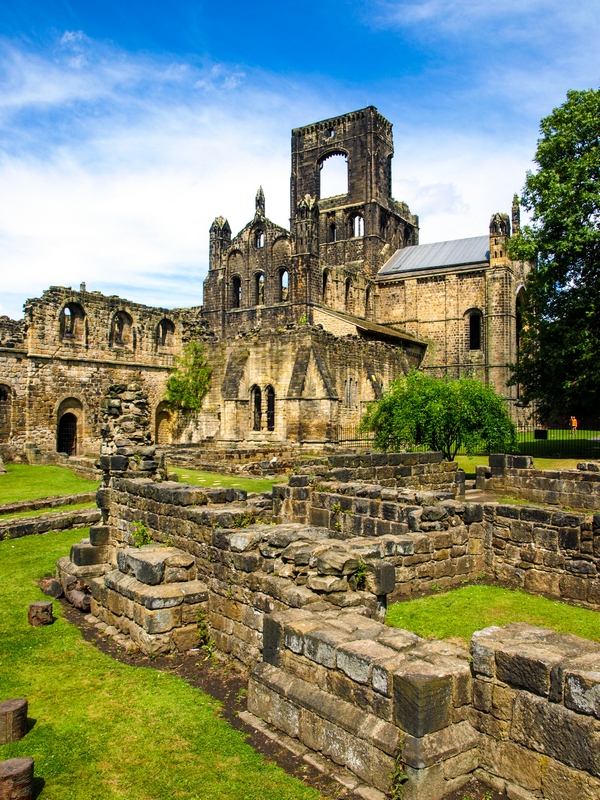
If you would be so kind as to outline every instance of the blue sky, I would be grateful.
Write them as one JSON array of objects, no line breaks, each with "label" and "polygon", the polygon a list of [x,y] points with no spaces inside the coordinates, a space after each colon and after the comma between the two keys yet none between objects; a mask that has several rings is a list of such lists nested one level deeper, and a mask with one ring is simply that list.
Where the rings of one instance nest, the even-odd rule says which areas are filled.
[{"label": "blue sky", "polygon": [[268,2],[214,4],[208,2],[4,0],[0,14],[0,313],[19,318],[23,302],[51,285],[80,285],[147,303],[169,306],[200,304],[207,265],[208,229],[216,214],[227,216],[235,232],[252,217],[254,193],[263,184],[270,218],[288,225],[290,128],[373,104],[394,124],[393,193],[421,217],[421,242],[485,233],[491,212],[509,210],[513,192],[520,190],[534,153],[540,119],[563,101],[569,88],[598,88],[600,81],[600,0],[571,5],[553,0],[507,0],[499,5],[483,0],[324,0],[319,4]]}]

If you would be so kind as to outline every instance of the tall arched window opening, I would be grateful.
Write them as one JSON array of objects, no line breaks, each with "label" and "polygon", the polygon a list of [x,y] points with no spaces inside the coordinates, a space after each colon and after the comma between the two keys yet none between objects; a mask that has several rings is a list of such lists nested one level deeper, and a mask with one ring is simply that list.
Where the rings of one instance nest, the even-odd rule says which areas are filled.
[{"label": "tall arched window opening", "polygon": [[324,304],[330,305],[331,283],[330,274],[328,270],[324,270],[322,277],[322,297]]},{"label": "tall arched window opening", "polygon": [[348,193],[348,161],[347,156],[341,153],[334,153],[324,158],[320,165],[320,187],[319,196],[321,199],[335,196],[343,195]]},{"label": "tall arched window opening", "polygon": [[365,317],[369,318],[373,315],[372,300],[372,290],[369,285],[366,290],[365,305]]},{"label": "tall arched window opening", "polygon": [[345,285],[345,310],[349,313],[353,313],[354,309],[354,290],[352,280],[351,278],[347,278]]},{"label": "tall arched window opening", "polygon": [[233,276],[231,286],[231,308],[240,308],[242,300],[242,288],[241,277],[237,276]]},{"label": "tall arched window opening", "polygon": [[135,345],[132,329],[133,322],[131,316],[126,311],[119,311],[113,316],[110,338],[110,342],[111,346],[122,347],[130,347]]},{"label": "tall arched window opening", "polygon": [[60,338],[64,341],[83,341],[85,337],[85,313],[81,305],[77,303],[68,303],[62,310],[60,316]]},{"label": "tall arched window opening", "polygon": [[274,431],[275,427],[275,392],[272,386],[268,386],[266,390],[267,408],[267,431]]},{"label": "tall arched window opening", "polygon": [[8,385],[0,384],[0,442],[8,442],[10,438],[11,432],[12,392],[11,394],[11,389]]},{"label": "tall arched window opening", "polygon": [[279,275],[279,298],[280,302],[287,302],[289,298],[289,274],[287,269],[281,269]]},{"label": "tall arched window opening", "polygon": [[254,243],[256,248],[259,249],[264,248],[265,244],[265,236],[264,231],[260,230],[255,231]]},{"label": "tall arched window opening", "polygon": [[262,395],[260,387],[254,386],[251,391],[252,419],[253,424],[251,428],[255,431],[260,431],[262,423]]},{"label": "tall arched window opening", "polygon": [[174,343],[175,328],[173,322],[165,318],[158,323],[156,336],[157,346],[165,348],[172,348]]},{"label": "tall arched window opening", "polygon": [[481,350],[482,336],[482,317],[480,312],[474,310],[469,317],[469,348],[471,351],[476,350]]},{"label": "tall arched window opening", "polygon": [[329,241],[332,242],[336,242],[338,238],[337,233],[337,227],[335,223],[336,222],[332,222],[329,227]]},{"label": "tall arched window opening", "polygon": [[355,215],[352,220],[352,237],[356,238],[364,236],[364,217],[361,215]]},{"label": "tall arched window opening", "polygon": [[263,273],[257,273],[255,277],[255,305],[264,305],[265,299],[265,279]]}]

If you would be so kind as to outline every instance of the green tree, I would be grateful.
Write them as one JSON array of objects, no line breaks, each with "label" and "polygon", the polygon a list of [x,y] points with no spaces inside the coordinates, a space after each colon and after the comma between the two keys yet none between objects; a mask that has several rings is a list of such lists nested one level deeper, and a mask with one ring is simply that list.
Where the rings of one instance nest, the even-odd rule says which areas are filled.
[{"label": "green tree", "polygon": [[177,359],[177,368],[167,381],[166,388],[166,399],[171,408],[187,411],[200,410],[203,399],[209,388],[212,369],[208,363],[204,349],[199,342],[192,340],[185,345],[182,357]]},{"label": "green tree", "polygon": [[453,460],[459,449],[464,448],[469,455],[482,446],[489,452],[505,452],[517,446],[516,430],[501,399],[492,388],[474,379],[462,378],[455,380],[434,378],[415,370],[392,382],[379,400],[371,405],[361,424],[362,430],[375,432],[374,447],[383,450],[400,450],[423,445],[435,451],[441,451],[447,460]]},{"label": "green tree", "polygon": [[527,280],[517,364],[513,367],[512,383],[520,384],[521,399],[526,404],[535,401],[538,414],[543,421],[551,422],[570,414],[580,415],[597,414],[600,383],[600,90],[569,91],[565,103],[543,119],[535,159],[538,170],[527,174],[522,201],[524,207],[531,212],[531,223],[510,240],[509,251],[512,258],[532,261],[536,265]]}]

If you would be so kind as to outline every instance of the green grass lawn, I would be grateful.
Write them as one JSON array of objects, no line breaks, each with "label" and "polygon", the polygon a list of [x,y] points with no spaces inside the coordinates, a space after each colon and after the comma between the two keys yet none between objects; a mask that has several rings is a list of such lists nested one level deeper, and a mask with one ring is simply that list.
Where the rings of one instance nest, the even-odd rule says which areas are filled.
[{"label": "green grass lawn", "polygon": [[274,483],[287,481],[287,476],[280,476],[274,479],[252,478],[246,478],[235,475],[230,475],[206,472],[191,469],[179,468],[168,469],[178,475],[181,482],[196,485],[208,487],[230,487],[243,489],[249,492],[263,492],[270,491]]},{"label": "green grass lawn", "polygon": [[484,585],[474,585],[389,606],[386,620],[387,624],[412,631],[426,638],[448,638],[457,637],[469,642],[474,631],[493,625],[501,626],[514,622],[525,622],[594,640],[600,642],[600,613],[535,596],[519,591]]},{"label": "green grass lawn", "polygon": [[7,474],[0,474],[0,504],[57,496],[74,494],[94,491],[99,487],[99,482],[82,479],[66,467],[9,463],[5,465],[7,470]]},{"label": "green grass lawn", "polygon": [[14,513],[10,514],[0,514],[0,520],[7,520],[26,517],[35,517],[50,513],[55,513],[67,511],[72,511],[87,508],[93,508],[97,505],[93,502],[83,503],[45,508],[32,511]]},{"label": "green grass lawn", "polygon": [[37,723],[21,741],[0,747],[0,760],[30,755],[35,761],[35,776],[44,780],[43,800],[62,800],[69,797],[92,800],[318,800],[319,794],[266,761],[245,743],[244,735],[219,718],[219,703],[175,676],[146,668],[128,666],[112,660],[83,639],[78,630],[63,619],[59,602],[53,602],[57,620],[52,626],[33,628],[27,624],[27,605],[44,598],[35,580],[53,571],[54,562],[86,533],[80,529],[0,543],[0,688],[0,699],[27,697],[30,715]]}]

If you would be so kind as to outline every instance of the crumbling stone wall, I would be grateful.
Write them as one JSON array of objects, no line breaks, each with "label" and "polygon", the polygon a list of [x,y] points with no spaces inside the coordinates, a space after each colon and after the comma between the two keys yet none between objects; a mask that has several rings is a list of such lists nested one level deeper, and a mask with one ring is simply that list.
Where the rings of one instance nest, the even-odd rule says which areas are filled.
[{"label": "crumbling stone wall", "polygon": [[[487,629],[474,635],[470,652],[454,644],[420,639],[413,633],[387,628],[382,622],[388,600],[408,595],[432,585],[448,586],[482,572],[502,583],[544,592],[548,586],[569,599],[585,588],[585,603],[594,607],[600,519],[524,506],[462,503],[451,491],[427,491],[360,481],[335,482],[330,472],[351,467],[325,463],[310,465],[325,472],[320,476],[297,474],[275,499],[231,489],[202,489],[171,482],[128,477],[114,455],[106,457],[104,485],[97,495],[104,524],[91,529],[91,541],[74,546],[71,558],[58,561],[63,584],[90,574],[93,613],[119,637],[124,634],[150,653],[190,647],[198,634],[198,608],[203,616],[202,635],[209,634],[218,650],[250,668],[249,712],[354,773],[357,781],[381,792],[389,790],[392,772],[407,777],[403,796],[410,800],[439,800],[474,775],[518,800],[560,800],[576,789],[577,797],[596,800],[600,786],[600,713],[597,701],[600,685],[600,644],[524,625]],[[144,523],[155,543],[140,550],[132,549],[134,524]],[[360,460],[351,469],[397,469],[395,465]],[[418,455],[411,467],[444,465],[434,456]],[[282,516],[279,524],[271,524],[274,512]],[[390,475],[389,482],[414,477]]]},{"label": "crumbling stone wall", "polygon": [[521,499],[573,509],[584,509],[590,511],[600,511],[600,465],[596,462],[581,462],[576,469],[540,470],[534,468],[532,458],[528,456],[489,455],[489,467],[481,466],[477,467],[477,488],[487,491],[501,491]]}]

